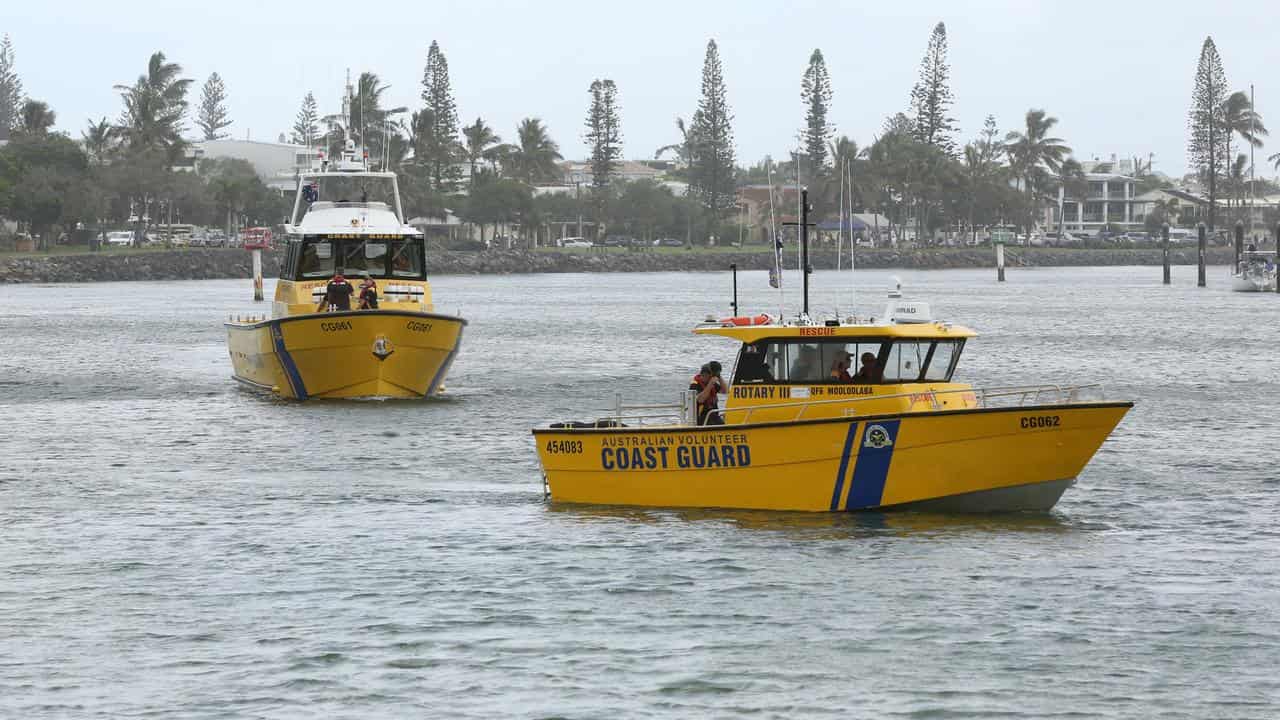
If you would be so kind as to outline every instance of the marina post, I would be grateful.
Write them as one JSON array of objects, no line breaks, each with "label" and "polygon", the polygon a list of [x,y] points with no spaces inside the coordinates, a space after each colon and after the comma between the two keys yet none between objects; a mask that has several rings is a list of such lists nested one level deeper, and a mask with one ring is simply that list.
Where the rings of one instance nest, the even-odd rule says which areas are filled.
[{"label": "marina post", "polygon": [[1164,223],[1161,230],[1162,238],[1162,254],[1163,276],[1163,284],[1167,285],[1171,284],[1171,278],[1169,256],[1169,241],[1170,227],[1168,223]]},{"label": "marina post", "polygon": [[996,242],[995,246],[998,282],[1005,282],[1005,267],[1004,244],[1003,242]]},{"label": "marina post", "polygon": [[1205,262],[1207,235],[1207,229],[1203,222],[1198,225],[1198,276],[1197,287],[1206,287]]},{"label": "marina post", "polygon": [[251,251],[254,289],[254,302],[260,302],[264,301],[263,286],[262,259],[262,249],[256,248]]}]

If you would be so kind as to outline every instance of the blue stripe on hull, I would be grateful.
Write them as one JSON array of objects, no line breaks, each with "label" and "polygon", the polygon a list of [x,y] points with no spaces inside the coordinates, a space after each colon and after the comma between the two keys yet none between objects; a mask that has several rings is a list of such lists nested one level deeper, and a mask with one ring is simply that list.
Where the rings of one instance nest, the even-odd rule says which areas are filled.
[{"label": "blue stripe on hull", "polygon": [[849,496],[845,509],[852,510],[877,507],[881,504],[884,490],[894,450],[897,443],[900,420],[888,420],[883,422],[873,422],[867,423],[861,437],[861,442],[857,452]]},{"label": "blue stripe on hull", "polygon": [[295,363],[285,345],[279,323],[274,323],[269,327],[276,353],[284,369],[296,399],[303,400],[308,399],[308,393]]},{"label": "blue stripe on hull", "polygon": [[839,509],[844,487],[845,478],[854,441],[857,435],[858,422],[851,422],[848,430],[838,471],[835,481],[829,510],[835,511]]},{"label": "blue stripe on hull", "polygon": [[462,332],[465,326],[460,326],[453,349],[449,352],[432,379],[428,387],[424,397],[431,397],[435,395],[440,383],[442,382],[456,355],[461,345],[462,337]]}]

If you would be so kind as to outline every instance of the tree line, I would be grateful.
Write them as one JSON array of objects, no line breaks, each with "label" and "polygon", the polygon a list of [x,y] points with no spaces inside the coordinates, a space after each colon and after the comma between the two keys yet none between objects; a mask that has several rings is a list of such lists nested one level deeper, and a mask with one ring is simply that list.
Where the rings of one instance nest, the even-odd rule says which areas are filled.
[{"label": "tree line", "polygon": [[[367,149],[374,164],[398,172],[409,215],[444,216],[446,209],[481,227],[481,240],[492,241],[504,226],[519,225],[529,241],[546,241],[548,223],[582,217],[591,225],[641,236],[682,236],[688,243],[734,232],[726,223],[737,214],[737,190],[745,184],[808,185],[819,219],[843,210],[883,214],[895,228],[925,239],[1002,223],[1032,228],[1061,194],[1083,202],[1089,184],[1068,143],[1053,133],[1058,119],[1039,107],[1028,110],[1014,128],[1002,131],[991,115],[975,138],[962,142],[954,117],[945,23],[937,23],[930,35],[905,111],[891,114],[866,146],[837,131],[832,115],[832,78],[820,49],[813,50],[799,80],[803,117],[796,148],[746,168],[736,165],[731,105],[716,40],[706,43],[697,107],[675,119],[676,141],[655,151],[654,158],[672,157],[668,176],[688,190],[678,196],[667,183],[623,183],[622,92],[611,78],[596,78],[588,85],[582,138],[590,150],[583,176],[570,193],[535,193],[535,187],[565,183],[561,150],[544,121],[534,115],[519,121],[508,143],[481,115],[463,126],[452,90],[447,57],[436,40],[427,49],[418,108],[388,107],[386,86],[375,72],[362,72],[344,94],[344,113],[321,115],[313,89],[304,95],[288,136],[289,141],[338,153],[347,138]],[[174,217],[193,223],[279,222],[287,203],[259,182],[246,162],[204,160],[191,173],[179,170],[187,158],[190,79],[160,51],[153,54],[136,82],[115,86],[123,104],[118,120],[90,120],[78,143],[51,131],[57,117],[50,106],[24,94],[8,36],[0,44],[0,138],[11,141],[0,153],[0,214],[26,223],[39,235],[49,228]],[[1189,119],[1188,157],[1208,191],[1210,225],[1222,200],[1238,205],[1249,190],[1247,156],[1235,152],[1234,140],[1259,148],[1267,131],[1245,92],[1229,92],[1212,38],[1202,48]],[[215,71],[205,81],[194,109],[195,129],[205,141],[223,138],[231,124],[225,83]],[[1150,165],[1137,161],[1134,170],[1145,188],[1154,186]],[[752,234],[766,240],[763,226]]]}]

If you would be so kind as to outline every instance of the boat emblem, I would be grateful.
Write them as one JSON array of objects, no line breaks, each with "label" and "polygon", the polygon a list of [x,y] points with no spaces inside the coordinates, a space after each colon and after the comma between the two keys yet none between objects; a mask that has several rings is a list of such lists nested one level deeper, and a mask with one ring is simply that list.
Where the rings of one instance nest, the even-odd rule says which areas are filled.
[{"label": "boat emblem", "polygon": [[358,227],[359,225],[359,220],[356,218],[352,218],[350,222],[351,226],[354,227]]},{"label": "boat emblem", "polygon": [[373,342],[372,352],[379,360],[383,360],[395,351],[388,339],[383,336],[378,336]]},{"label": "boat emblem", "polygon": [[864,446],[869,448],[878,449],[890,446],[893,444],[888,431],[881,425],[876,424],[868,427],[865,438]]}]

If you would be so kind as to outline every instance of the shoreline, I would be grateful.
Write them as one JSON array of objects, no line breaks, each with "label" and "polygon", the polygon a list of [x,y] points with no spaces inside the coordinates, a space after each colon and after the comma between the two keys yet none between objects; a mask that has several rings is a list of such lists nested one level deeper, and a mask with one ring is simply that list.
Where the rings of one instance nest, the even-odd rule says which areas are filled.
[{"label": "shoreline", "polygon": [[[251,279],[251,254],[239,248],[195,248],[178,250],[52,254],[0,255],[0,283],[62,283],[220,279]],[[735,263],[740,271],[764,271],[773,266],[773,257],[766,249],[742,251],[517,251],[428,251],[428,275],[460,275],[603,272],[723,272]],[[1013,248],[1006,248],[1006,267],[1160,266],[1161,250],[1153,248]],[[938,248],[917,250],[859,249],[856,260],[859,269],[994,269],[994,253],[990,247],[971,248]],[[1171,265],[1196,265],[1198,251],[1193,245],[1170,248]],[[1211,247],[1206,250],[1206,265],[1229,265],[1233,256],[1231,247]],[[835,269],[837,254],[824,249],[809,253],[813,269]],[[263,256],[263,277],[274,278],[278,273],[280,253],[268,250]],[[784,250],[783,267],[794,270],[798,266],[794,248]]]}]

